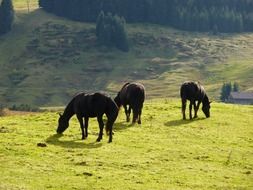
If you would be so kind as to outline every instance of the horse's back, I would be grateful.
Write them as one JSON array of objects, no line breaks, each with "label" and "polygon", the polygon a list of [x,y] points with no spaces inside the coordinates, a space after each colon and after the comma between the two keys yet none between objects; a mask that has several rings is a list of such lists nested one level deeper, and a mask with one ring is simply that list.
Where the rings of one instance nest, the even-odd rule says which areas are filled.
[{"label": "horse's back", "polygon": [[[95,117],[100,116],[107,112],[109,108],[107,107],[111,107],[115,112],[118,106],[114,105],[113,106],[113,102],[115,104],[112,99],[108,96],[102,93],[98,92],[91,94],[82,93],[78,94],[75,98],[76,99],[75,104],[75,111],[85,117]],[[110,106],[107,105],[111,104],[110,105]]]},{"label": "horse's back", "polygon": [[125,88],[125,92],[124,92],[128,102],[130,103],[132,102],[136,102],[142,104],[144,102],[145,98],[145,89],[144,85],[143,85],[140,83],[129,83]]},{"label": "horse's back", "polygon": [[204,92],[205,94],[203,87],[197,82],[196,82],[189,81],[185,82],[181,85],[180,92],[181,99],[195,100],[199,100],[203,98]]}]

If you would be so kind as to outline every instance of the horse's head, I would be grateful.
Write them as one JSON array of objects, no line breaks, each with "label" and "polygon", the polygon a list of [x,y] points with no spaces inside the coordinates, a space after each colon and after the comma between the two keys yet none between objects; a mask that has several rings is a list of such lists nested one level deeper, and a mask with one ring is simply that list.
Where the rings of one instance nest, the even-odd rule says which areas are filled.
[{"label": "horse's head", "polygon": [[62,133],[68,128],[69,124],[68,120],[63,116],[64,115],[59,114],[60,116],[58,120],[58,124],[57,133],[60,134]]},{"label": "horse's head", "polygon": [[114,100],[118,107],[122,106],[121,105],[120,95],[120,91],[115,98],[114,99]]},{"label": "horse's head", "polygon": [[207,118],[211,117],[210,116],[210,107],[211,109],[210,104],[212,103],[208,101],[207,103],[203,104],[202,110]]}]

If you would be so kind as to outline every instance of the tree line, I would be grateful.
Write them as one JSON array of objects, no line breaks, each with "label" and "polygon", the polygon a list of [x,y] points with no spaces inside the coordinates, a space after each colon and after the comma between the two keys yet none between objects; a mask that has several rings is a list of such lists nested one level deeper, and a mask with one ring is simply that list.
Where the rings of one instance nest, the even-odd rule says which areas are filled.
[{"label": "tree line", "polygon": [[12,0],[0,0],[0,35],[4,34],[10,31],[11,29],[14,18],[14,11],[13,7]]},{"label": "tree line", "polygon": [[126,21],[130,23],[135,22],[146,22],[167,25],[180,29],[192,31],[197,31],[232,32],[253,31],[253,0],[168,0],[101,0],[39,0],[39,6],[45,10],[54,14],[75,20],[89,22],[95,22],[98,16],[101,11],[107,13],[109,12],[114,15],[116,14],[126,19]]}]

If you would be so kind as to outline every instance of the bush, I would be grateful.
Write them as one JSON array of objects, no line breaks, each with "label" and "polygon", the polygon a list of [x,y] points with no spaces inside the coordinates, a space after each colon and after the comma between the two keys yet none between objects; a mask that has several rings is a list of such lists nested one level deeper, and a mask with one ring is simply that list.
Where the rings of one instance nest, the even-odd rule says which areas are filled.
[{"label": "bush", "polygon": [[37,112],[41,110],[37,107],[34,107],[27,104],[22,104],[18,105],[14,104],[13,106],[9,108],[10,110],[17,111],[22,111],[33,112]]}]

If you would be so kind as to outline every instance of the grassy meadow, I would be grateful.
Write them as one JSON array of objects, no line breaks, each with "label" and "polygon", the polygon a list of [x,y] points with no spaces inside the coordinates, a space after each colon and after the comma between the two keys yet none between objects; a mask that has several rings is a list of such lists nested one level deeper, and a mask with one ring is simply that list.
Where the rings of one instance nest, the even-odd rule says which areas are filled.
[{"label": "grassy meadow", "polygon": [[142,121],[142,126],[125,123],[125,118],[122,108],[114,126],[114,135],[112,144],[107,143],[108,139],[106,134],[101,142],[97,143],[98,125],[95,118],[90,120],[88,140],[81,141],[81,132],[76,118],[72,118],[70,126],[63,135],[55,135],[58,116],[56,112],[48,112],[24,115],[5,116],[0,118],[0,162],[1,166],[0,189],[7,190],[42,190],[46,189],[61,190],[85,189],[110,190],[117,189],[132,190],[145,190],[186,189],[249,190],[253,188],[253,107],[213,103],[211,110],[211,118],[206,119],[200,109],[198,119],[191,121],[181,119],[180,100],[176,99],[147,100],[144,106]]}]

